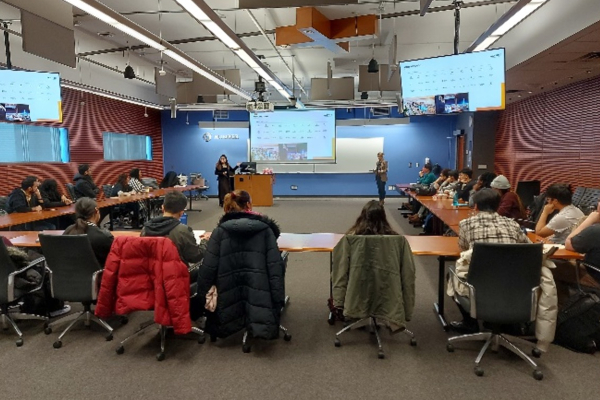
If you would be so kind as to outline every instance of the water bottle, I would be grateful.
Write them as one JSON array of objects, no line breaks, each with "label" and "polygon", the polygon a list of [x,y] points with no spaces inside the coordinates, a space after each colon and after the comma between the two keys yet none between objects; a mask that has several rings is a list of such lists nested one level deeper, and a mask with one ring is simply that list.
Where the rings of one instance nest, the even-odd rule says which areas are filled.
[{"label": "water bottle", "polygon": [[452,205],[456,207],[457,205],[458,207],[458,192],[454,194],[453,201]]},{"label": "water bottle", "polygon": [[188,223],[188,219],[187,214],[188,213],[184,212],[181,217],[180,220],[181,223],[185,225],[189,224]]}]

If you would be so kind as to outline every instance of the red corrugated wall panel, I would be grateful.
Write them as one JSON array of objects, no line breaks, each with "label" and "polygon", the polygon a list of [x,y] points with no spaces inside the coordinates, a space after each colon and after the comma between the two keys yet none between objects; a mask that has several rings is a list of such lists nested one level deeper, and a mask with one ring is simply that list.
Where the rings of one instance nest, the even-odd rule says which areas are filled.
[{"label": "red corrugated wall panel", "polygon": [[[71,163],[0,164],[0,176],[5,178],[0,180],[0,194],[6,195],[13,189],[19,186],[22,179],[28,175],[36,175],[42,179],[53,178],[59,182],[60,189],[64,191],[64,184],[71,181],[80,163],[87,163],[92,166],[94,179],[97,184],[113,184],[120,173],[128,172],[135,167],[140,168],[143,176],[155,177],[161,181],[163,173],[163,152],[160,110],[147,109],[148,117],[144,117],[144,107],[70,89],[62,88],[63,110],[63,123],[43,124],[68,128]],[[152,138],[153,161],[144,161],[108,162],[103,159],[102,131],[147,135]]]},{"label": "red corrugated wall panel", "polygon": [[496,135],[495,171],[506,176],[513,185],[519,181],[538,180],[542,181],[542,189],[555,182],[570,183],[574,186],[600,187],[600,77],[596,77],[508,105],[501,116]]}]

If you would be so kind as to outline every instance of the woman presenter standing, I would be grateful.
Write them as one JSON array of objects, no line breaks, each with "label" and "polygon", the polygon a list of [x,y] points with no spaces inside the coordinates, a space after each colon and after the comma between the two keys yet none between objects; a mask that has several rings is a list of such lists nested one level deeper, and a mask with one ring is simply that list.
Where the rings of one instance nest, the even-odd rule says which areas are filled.
[{"label": "woman presenter standing", "polygon": [[379,201],[381,205],[384,205],[385,195],[385,187],[387,180],[388,162],[384,160],[384,153],[382,152],[377,153],[378,160],[376,164],[376,168],[375,170],[377,187],[378,189]]},{"label": "woman presenter standing", "polygon": [[229,165],[228,160],[226,155],[222,154],[216,164],[215,174],[218,178],[218,184],[219,206],[222,207],[225,195],[232,191],[231,180],[236,170],[239,166],[239,164],[233,168]]}]

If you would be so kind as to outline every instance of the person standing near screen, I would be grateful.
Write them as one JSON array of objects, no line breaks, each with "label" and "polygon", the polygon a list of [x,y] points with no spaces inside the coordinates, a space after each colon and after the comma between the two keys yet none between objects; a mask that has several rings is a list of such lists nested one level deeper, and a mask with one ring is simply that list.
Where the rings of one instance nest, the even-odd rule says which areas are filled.
[{"label": "person standing near screen", "polygon": [[235,172],[241,163],[239,163],[233,168],[231,167],[225,154],[222,154],[216,164],[215,174],[218,178],[218,186],[219,206],[222,207],[225,195],[232,191],[232,187],[231,180]]},{"label": "person standing near screen", "polygon": [[382,152],[377,153],[378,160],[376,164],[376,171],[375,169],[376,177],[376,181],[378,190],[379,200],[380,204],[383,205],[385,198],[385,185],[387,181],[388,162],[384,160],[384,153]]}]

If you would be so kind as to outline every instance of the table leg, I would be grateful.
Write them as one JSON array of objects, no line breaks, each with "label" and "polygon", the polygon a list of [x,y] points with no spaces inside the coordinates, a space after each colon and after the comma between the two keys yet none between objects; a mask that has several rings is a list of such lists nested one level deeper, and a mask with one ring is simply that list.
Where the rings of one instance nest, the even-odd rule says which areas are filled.
[{"label": "table leg", "polygon": [[203,211],[200,209],[193,210],[192,205],[193,194],[191,189],[189,192],[188,190],[189,196],[189,208],[185,211],[189,211],[200,212]]},{"label": "table leg", "polygon": [[444,330],[447,331],[449,327],[444,315],[444,305],[445,295],[444,291],[445,285],[445,266],[446,256],[439,256],[438,259],[439,264],[438,267],[438,299],[437,303],[434,303],[434,311],[438,317],[441,323]]}]

